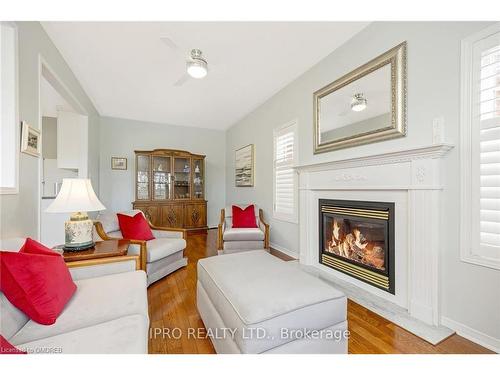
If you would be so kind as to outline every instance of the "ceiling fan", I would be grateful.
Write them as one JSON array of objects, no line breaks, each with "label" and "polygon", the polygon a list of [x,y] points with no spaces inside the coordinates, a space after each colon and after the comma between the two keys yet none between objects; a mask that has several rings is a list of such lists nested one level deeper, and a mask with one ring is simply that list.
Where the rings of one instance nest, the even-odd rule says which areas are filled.
[{"label": "ceiling fan", "polygon": [[[208,62],[204,57],[202,51],[198,49],[192,49],[189,55],[186,60],[186,71],[175,83],[174,81],[174,86],[178,87],[183,85],[191,78],[197,79],[201,79],[205,77],[208,73]],[[180,53],[182,53],[180,49],[170,38],[166,37],[161,37],[160,40],[171,49]]]}]

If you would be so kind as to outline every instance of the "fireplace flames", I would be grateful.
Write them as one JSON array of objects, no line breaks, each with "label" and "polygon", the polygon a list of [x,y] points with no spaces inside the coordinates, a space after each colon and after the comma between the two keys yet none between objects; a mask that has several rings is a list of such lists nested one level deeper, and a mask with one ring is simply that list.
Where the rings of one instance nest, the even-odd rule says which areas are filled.
[{"label": "fireplace flames", "polygon": [[325,241],[325,251],[384,271],[385,267],[384,260],[385,258],[385,252],[381,244],[374,241],[368,241],[364,234],[356,227],[352,228],[348,220],[342,220],[334,219],[331,228],[330,233],[325,235],[330,238]]}]

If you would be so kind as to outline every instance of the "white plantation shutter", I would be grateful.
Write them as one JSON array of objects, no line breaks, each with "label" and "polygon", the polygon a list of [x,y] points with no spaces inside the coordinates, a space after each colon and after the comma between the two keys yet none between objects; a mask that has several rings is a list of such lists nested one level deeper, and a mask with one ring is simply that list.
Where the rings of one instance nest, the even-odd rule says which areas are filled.
[{"label": "white plantation shutter", "polygon": [[462,109],[462,164],[463,171],[462,184],[462,246],[462,259],[474,263],[500,269],[500,23],[473,36],[464,41],[462,51],[463,55],[462,90],[467,90],[463,93],[462,105],[467,107]]},{"label": "white plantation shutter", "polygon": [[297,180],[296,173],[293,168],[295,164],[297,151],[296,146],[297,141],[296,136],[296,123],[290,123],[275,131],[274,138],[274,217],[289,221],[296,221],[297,209]]},{"label": "white plantation shutter", "polygon": [[478,111],[475,115],[478,121],[479,136],[479,240],[481,251],[486,255],[493,256],[500,251],[500,33],[496,33],[480,43],[474,51],[474,72],[473,76],[477,82],[475,98],[477,102],[476,107]]}]

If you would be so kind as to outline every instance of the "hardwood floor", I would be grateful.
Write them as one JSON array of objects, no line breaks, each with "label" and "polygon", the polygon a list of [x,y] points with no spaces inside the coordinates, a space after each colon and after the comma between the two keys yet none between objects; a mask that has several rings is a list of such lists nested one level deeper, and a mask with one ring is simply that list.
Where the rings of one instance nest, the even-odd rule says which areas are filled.
[{"label": "hardwood floor", "polygon": [[[216,255],[216,231],[212,230],[205,234],[193,234],[188,236],[185,254],[188,258],[188,265],[153,284],[148,289],[149,313],[151,324],[149,346],[149,353],[190,354],[200,353],[205,354],[216,353],[209,338],[203,339],[194,339],[192,335],[188,337],[190,327],[203,330],[204,326],[196,307],[196,290],[197,274],[196,267],[198,259]],[[155,329],[169,330],[170,338],[161,335],[154,337]],[[177,339],[179,331],[174,328],[180,328],[181,337]]]},{"label": "hardwood floor", "polygon": [[[196,264],[199,259],[217,254],[216,247],[216,230],[211,230],[206,234],[193,234],[188,236],[186,254],[188,258],[188,266],[151,285],[148,289],[149,310],[151,325],[151,333],[149,343],[149,353],[190,354],[200,353],[205,354],[215,353],[214,349],[209,338],[195,338],[195,333],[205,333],[203,324],[196,308]],[[348,320],[350,333],[349,346],[349,354],[434,353],[438,354],[457,353],[463,354],[468,353],[492,353],[492,352],[458,335],[454,335],[434,347],[430,344],[360,305],[348,300]],[[272,250],[273,254],[285,260],[290,259],[283,254]]]}]

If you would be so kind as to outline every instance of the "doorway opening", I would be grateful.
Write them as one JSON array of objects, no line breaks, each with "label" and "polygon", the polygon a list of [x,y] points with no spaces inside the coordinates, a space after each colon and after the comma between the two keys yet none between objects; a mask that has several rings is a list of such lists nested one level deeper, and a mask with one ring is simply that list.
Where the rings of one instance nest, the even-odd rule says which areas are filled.
[{"label": "doorway opening", "polygon": [[64,222],[69,219],[67,214],[45,213],[47,208],[54,200],[58,193],[64,178],[88,178],[88,117],[84,108],[44,60],[40,56],[39,75],[39,127],[42,137],[41,157],[39,161],[39,240],[47,246],[54,246],[64,243]]}]

